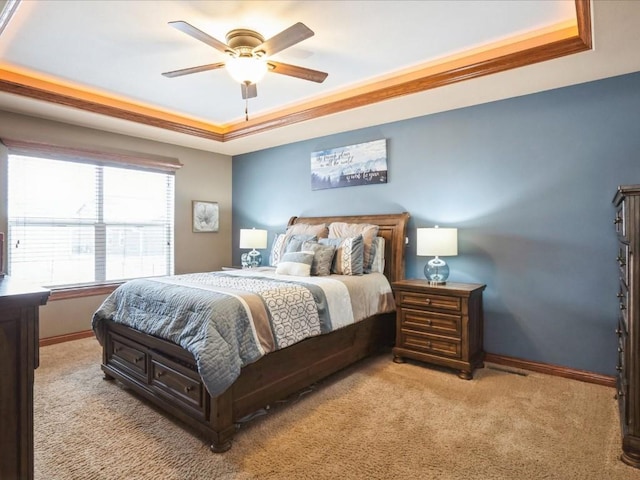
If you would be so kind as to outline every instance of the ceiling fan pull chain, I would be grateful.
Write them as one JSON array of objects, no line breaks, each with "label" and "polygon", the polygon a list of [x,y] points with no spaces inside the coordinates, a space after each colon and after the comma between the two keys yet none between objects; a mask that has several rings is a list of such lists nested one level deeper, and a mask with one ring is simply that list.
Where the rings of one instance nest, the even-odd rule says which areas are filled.
[{"label": "ceiling fan pull chain", "polygon": [[245,101],[245,121],[247,121],[249,120],[248,115],[248,98],[246,98]]}]

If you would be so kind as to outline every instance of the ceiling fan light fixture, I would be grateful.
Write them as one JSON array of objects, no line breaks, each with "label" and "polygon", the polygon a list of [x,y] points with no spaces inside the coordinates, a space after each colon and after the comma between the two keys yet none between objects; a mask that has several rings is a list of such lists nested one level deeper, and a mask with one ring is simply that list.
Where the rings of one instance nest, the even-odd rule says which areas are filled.
[{"label": "ceiling fan light fixture", "polygon": [[266,60],[253,56],[238,56],[229,59],[226,63],[225,67],[232,78],[236,81],[243,84],[255,84],[262,80],[268,70],[268,66]]}]

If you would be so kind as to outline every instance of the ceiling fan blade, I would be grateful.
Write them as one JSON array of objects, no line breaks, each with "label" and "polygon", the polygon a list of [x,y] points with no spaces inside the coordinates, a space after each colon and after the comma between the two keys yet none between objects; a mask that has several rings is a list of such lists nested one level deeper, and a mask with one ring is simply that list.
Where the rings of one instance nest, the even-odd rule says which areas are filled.
[{"label": "ceiling fan blade", "polygon": [[314,32],[301,22],[298,22],[290,27],[263,42],[263,43],[255,47],[252,51],[255,54],[262,54],[269,57],[314,35]]},{"label": "ceiling fan blade", "polygon": [[209,64],[200,66],[187,68],[173,71],[162,73],[163,76],[170,78],[201,72],[223,68],[225,65],[224,61],[219,63]]},{"label": "ceiling fan blade", "polygon": [[269,71],[275,73],[294,77],[319,83],[322,83],[328,75],[328,73],[279,62],[268,61]]},{"label": "ceiling fan blade", "polygon": [[246,99],[253,98],[257,97],[257,88],[256,84],[241,84],[242,99]]},{"label": "ceiling fan blade", "polygon": [[175,28],[191,36],[196,39],[201,41],[223,53],[234,53],[233,49],[224,43],[218,40],[186,22],[182,20],[178,21],[167,22]]}]

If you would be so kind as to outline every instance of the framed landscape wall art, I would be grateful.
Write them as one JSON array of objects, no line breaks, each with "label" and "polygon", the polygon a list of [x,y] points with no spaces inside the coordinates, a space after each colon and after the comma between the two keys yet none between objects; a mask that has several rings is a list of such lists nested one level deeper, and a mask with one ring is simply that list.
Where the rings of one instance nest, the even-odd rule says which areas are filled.
[{"label": "framed landscape wall art", "polygon": [[219,207],[217,202],[194,200],[192,204],[193,233],[210,232],[218,232],[219,228]]},{"label": "framed landscape wall art", "polygon": [[387,161],[386,138],[365,143],[312,152],[311,157],[311,182],[312,190],[316,190],[351,186],[387,183]]}]

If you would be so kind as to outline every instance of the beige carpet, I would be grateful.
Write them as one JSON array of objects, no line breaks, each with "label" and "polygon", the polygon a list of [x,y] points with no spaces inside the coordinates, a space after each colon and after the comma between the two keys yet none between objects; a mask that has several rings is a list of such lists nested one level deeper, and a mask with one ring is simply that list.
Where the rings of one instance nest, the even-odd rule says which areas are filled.
[{"label": "beige carpet", "polygon": [[620,443],[618,417],[613,389],[534,373],[525,376],[490,368],[479,370],[474,381],[463,381],[451,373],[414,364],[394,364],[388,354],[369,359],[321,383],[316,389],[290,404],[273,406],[269,414],[241,427],[230,451],[222,455],[210,453],[207,443],[166,418],[115,383],[102,380],[99,344],[92,338],[41,348],[41,365],[36,371],[35,398],[35,471],[37,480],[76,479],[252,479],[490,479],[640,480],[640,472],[618,461]]}]

